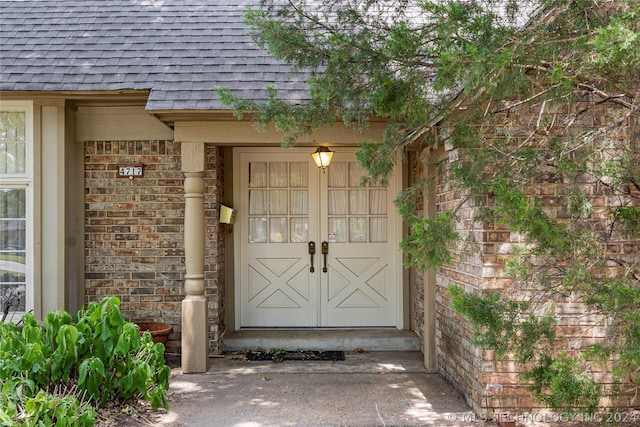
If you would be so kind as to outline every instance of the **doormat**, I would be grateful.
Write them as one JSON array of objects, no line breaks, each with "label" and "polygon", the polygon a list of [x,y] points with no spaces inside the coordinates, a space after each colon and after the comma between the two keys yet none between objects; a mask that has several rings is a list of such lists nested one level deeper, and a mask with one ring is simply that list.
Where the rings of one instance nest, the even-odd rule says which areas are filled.
[{"label": "doormat", "polygon": [[266,361],[270,360],[275,362],[288,361],[345,361],[345,356],[344,351],[321,351],[299,350],[292,351],[280,350],[251,350],[243,352],[243,356],[249,361]]}]

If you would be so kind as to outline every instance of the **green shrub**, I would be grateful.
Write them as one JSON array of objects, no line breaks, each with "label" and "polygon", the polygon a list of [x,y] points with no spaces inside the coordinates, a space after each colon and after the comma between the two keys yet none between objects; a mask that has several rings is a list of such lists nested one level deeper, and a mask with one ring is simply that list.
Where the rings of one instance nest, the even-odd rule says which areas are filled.
[{"label": "green shrub", "polygon": [[70,389],[57,387],[51,394],[41,388],[33,397],[31,393],[24,393],[24,388],[20,386],[16,387],[16,381],[6,381],[0,380],[0,388],[2,392],[0,399],[0,425],[5,426],[18,424],[28,426],[94,426],[96,417],[96,412],[89,402],[78,397],[77,388],[74,387]]},{"label": "green shrub", "polygon": [[[120,300],[115,297],[106,297],[100,302],[91,303],[74,317],[63,311],[55,311],[48,314],[41,326],[30,312],[24,315],[21,329],[11,323],[0,322],[0,385],[3,391],[0,401],[0,425],[10,425],[14,421],[30,425],[51,425],[90,426],[95,423],[95,415],[85,402],[103,407],[108,401],[143,398],[150,402],[154,411],[160,407],[169,408],[166,398],[170,368],[164,363],[164,345],[152,341],[151,335],[147,332],[140,336],[138,326],[125,321],[119,309]],[[49,393],[48,390],[59,390],[68,386],[74,387],[75,393]]]}]

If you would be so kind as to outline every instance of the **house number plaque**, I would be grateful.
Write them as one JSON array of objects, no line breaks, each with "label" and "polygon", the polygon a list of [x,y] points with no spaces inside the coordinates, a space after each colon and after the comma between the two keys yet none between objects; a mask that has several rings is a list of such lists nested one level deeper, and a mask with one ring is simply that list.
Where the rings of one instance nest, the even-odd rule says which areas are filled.
[{"label": "house number plaque", "polygon": [[133,165],[118,165],[118,169],[117,176],[123,178],[127,178],[132,180],[136,177],[142,177],[144,172],[143,169],[143,165],[139,164]]}]

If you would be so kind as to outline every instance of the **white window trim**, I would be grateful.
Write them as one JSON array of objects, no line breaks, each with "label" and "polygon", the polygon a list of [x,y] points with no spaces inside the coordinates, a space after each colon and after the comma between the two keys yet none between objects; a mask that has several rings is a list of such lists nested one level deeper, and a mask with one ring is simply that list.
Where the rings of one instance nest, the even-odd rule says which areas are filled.
[{"label": "white window trim", "polygon": [[[0,111],[26,112],[25,125],[25,136],[26,140],[25,153],[26,165],[24,174],[0,174],[0,186],[8,188],[25,189],[26,205],[26,275],[26,286],[25,305],[26,311],[35,311],[35,271],[36,243],[35,228],[35,199],[34,182],[36,174],[34,157],[37,149],[34,133],[34,103],[29,101],[0,101]],[[23,313],[17,311],[14,316],[14,320],[18,320]]]}]

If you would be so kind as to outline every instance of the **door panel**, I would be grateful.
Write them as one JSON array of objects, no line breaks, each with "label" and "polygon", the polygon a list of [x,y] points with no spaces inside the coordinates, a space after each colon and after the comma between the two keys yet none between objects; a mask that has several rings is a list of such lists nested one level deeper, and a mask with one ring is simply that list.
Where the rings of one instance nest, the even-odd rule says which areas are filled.
[{"label": "door panel", "polygon": [[240,174],[237,181],[242,191],[237,198],[239,202],[237,226],[240,252],[235,256],[240,268],[238,279],[240,286],[240,325],[244,327],[311,327],[318,325],[318,290],[316,274],[310,272],[310,260],[307,252],[311,233],[317,235],[318,211],[317,197],[310,197],[310,188],[315,193],[318,186],[318,175],[312,160],[299,155],[285,154],[280,150],[241,150],[237,152]]},{"label": "door panel", "polygon": [[366,171],[357,166],[352,151],[337,151],[327,172],[326,184],[321,187],[322,193],[321,216],[323,224],[323,234],[329,241],[328,271],[323,276],[321,286],[321,326],[336,327],[395,326],[398,283],[395,272],[397,244],[395,227],[388,227],[389,220],[393,221],[392,191],[377,185],[361,186],[360,179]]},{"label": "door panel", "polygon": [[[341,327],[396,326],[398,283],[396,268],[397,237],[395,224],[396,220],[391,198],[394,192],[379,186],[360,187],[359,182],[363,172],[355,162],[352,149],[338,148],[328,171],[324,174],[315,166],[307,149],[272,149],[241,148],[234,150],[236,194],[238,217],[236,224],[236,281],[238,285],[239,327]],[[312,272],[308,245],[311,240],[317,244]],[[321,253],[321,241],[327,241],[329,251],[326,256]]]}]

